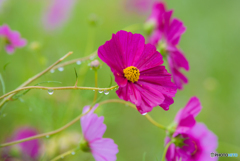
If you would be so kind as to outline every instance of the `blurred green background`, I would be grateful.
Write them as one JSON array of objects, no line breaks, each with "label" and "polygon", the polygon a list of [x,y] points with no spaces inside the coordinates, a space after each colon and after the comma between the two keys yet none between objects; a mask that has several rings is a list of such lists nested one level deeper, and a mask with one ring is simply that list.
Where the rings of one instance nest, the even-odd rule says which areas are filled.
[{"label": "blurred green background", "polygon": [[[174,16],[182,20],[187,28],[186,32],[182,37],[180,45],[190,63],[190,72],[186,73],[189,79],[189,84],[184,86],[184,90],[178,92],[175,98],[175,102],[167,112],[159,107],[154,108],[150,115],[158,122],[167,126],[172,122],[178,110],[186,105],[190,97],[195,96],[200,98],[203,108],[197,119],[200,122],[204,122],[210,130],[218,136],[219,144],[217,152],[222,153],[240,153],[240,131],[239,127],[240,119],[240,93],[240,76],[239,72],[240,66],[239,60],[240,46],[240,19],[239,0],[211,0],[167,0],[166,3],[169,9],[174,9]],[[149,11],[138,12],[124,1],[120,0],[85,0],[77,1],[67,22],[56,30],[50,32],[43,29],[42,20],[43,13],[49,1],[31,0],[6,0],[0,11],[0,25],[8,24],[11,29],[19,31],[23,37],[27,39],[28,45],[21,49],[17,49],[13,55],[8,55],[2,47],[0,51],[0,73],[2,74],[7,92],[12,91],[29,78],[46,68],[69,51],[75,52],[67,60],[87,56],[99,48],[105,41],[110,39],[112,34],[136,23],[141,27],[133,31],[144,34],[141,26],[149,15]],[[9,102],[0,113],[0,140],[2,144],[7,138],[13,134],[16,128],[26,125],[37,128],[40,133],[48,132],[61,127],[73,119],[81,113],[84,106],[92,103],[94,92],[76,90],[56,91],[50,96],[46,90],[32,90],[19,100]],[[103,137],[112,138],[119,147],[119,152],[116,160],[123,161],[149,161],[157,161],[162,157],[165,133],[153,125],[135,110],[122,104],[113,103],[104,105],[97,109],[97,113],[104,116],[107,130]],[[81,65],[73,64],[65,67],[63,72],[57,70],[53,73],[48,73],[31,84],[33,85],[45,81],[59,81],[63,84],[46,84],[46,86],[72,86],[76,82],[74,67],[76,67],[79,76],[78,81],[78,86],[94,86],[94,72],[88,67],[89,61],[84,61]],[[41,159],[46,160],[50,159],[69,149],[80,141],[71,135],[78,136],[81,132],[80,122],[56,135],[40,139],[44,146]],[[98,74],[99,87],[108,87],[112,73],[107,65],[103,64]],[[90,153],[77,152],[75,155],[71,155],[61,160],[82,160],[90,161],[94,160]],[[91,14],[95,14],[99,21],[97,27],[89,26],[88,19]],[[103,96],[102,100],[113,98],[118,98],[115,92],[111,91],[109,95]],[[39,43],[41,48],[34,50],[30,47],[33,42]],[[220,158],[219,161],[230,160],[240,160],[239,158]],[[3,66],[9,62],[8,66],[3,71]],[[0,95],[2,95],[2,86],[0,86]]]}]

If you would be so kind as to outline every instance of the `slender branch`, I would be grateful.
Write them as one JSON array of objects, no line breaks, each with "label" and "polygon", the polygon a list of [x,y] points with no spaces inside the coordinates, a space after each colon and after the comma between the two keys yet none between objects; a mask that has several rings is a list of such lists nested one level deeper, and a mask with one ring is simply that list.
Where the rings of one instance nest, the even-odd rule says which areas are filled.
[{"label": "slender branch", "polygon": [[37,135],[23,139],[15,141],[10,142],[8,143],[0,144],[0,148],[3,147],[4,147],[20,143],[25,142],[31,140],[37,139],[43,137],[52,135],[62,131],[70,126],[76,122],[80,120],[80,118],[87,114],[90,110],[90,108],[87,112],[78,116],[73,120],[68,123],[62,127],[56,130],[49,132]]},{"label": "slender branch", "polygon": [[107,90],[106,91],[114,89],[118,87],[118,85],[114,85],[116,86],[113,86],[109,88],[104,88],[88,87],[78,87],[74,86],[58,87],[52,87],[36,86],[30,86],[19,88],[8,93],[7,93],[0,97],[0,99],[5,98],[3,97],[11,96],[15,93],[19,92],[23,90],[30,89],[35,89],[50,90],[67,90],[71,89],[80,90],[92,90],[99,91],[103,91]]},{"label": "slender branch", "polygon": [[173,142],[174,141],[170,141],[166,146],[163,153],[162,160],[163,161],[165,160],[165,158],[167,151],[169,147]]},{"label": "slender branch", "polygon": [[81,149],[78,147],[76,148],[75,148],[64,153],[59,155],[51,160],[49,161],[54,161],[64,158],[66,156],[74,153],[75,154],[77,150]]},{"label": "slender branch", "polygon": [[88,60],[95,57],[97,54],[96,50],[95,52],[90,55],[83,58],[79,58],[68,61],[65,62],[55,66],[55,67],[52,68],[52,70],[58,69],[59,67],[63,67],[77,62],[80,61],[80,62]]},{"label": "slender branch", "polygon": [[[17,89],[21,88],[26,86],[32,82],[46,73],[52,69],[54,69],[52,68],[61,62],[66,58],[74,52],[70,52],[68,53],[57,61],[47,68],[41,72],[31,78],[30,78],[25,82],[18,87]],[[0,109],[14,94],[14,93],[10,95],[4,99],[2,101],[0,104]]]},{"label": "slender branch", "polygon": [[[107,100],[99,103],[99,106],[107,103],[121,103],[129,106],[135,109],[136,109],[135,105],[133,105],[133,104],[122,100],[116,99],[109,99],[111,100]],[[146,114],[145,117],[154,125],[164,130],[166,130],[168,129],[164,126],[158,123],[148,114]]]}]

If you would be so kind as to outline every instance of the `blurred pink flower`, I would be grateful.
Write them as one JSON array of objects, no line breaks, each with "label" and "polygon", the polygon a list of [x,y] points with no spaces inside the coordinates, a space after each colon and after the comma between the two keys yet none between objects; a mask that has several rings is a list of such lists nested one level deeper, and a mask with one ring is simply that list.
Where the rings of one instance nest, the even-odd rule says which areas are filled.
[{"label": "blurred pink flower", "polygon": [[[11,156],[11,153],[10,153],[14,148],[14,147],[6,147],[2,154],[2,157],[6,159],[6,161],[10,160],[8,161],[14,160],[15,157],[19,157],[23,160],[30,160],[28,161],[38,160],[38,159],[40,152],[40,141],[37,139],[33,140],[32,140],[20,143],[16,145],[15,145],[15,150],[16,148],[19,150],[17,150],[20,155],[21,156]],[[14,141],[19,140],[39,134],[38,133],[34,128],[30,127],[22,127],[18,129],[17,129],[15,133],[9,140],[10,141]]]},{"label": "blurred pink flower", "polygon": [[163,2],[159,2],[154,4],[152,12],[146,23],[150,25],[150,29],[152,32],[151,36],[149,38],[149,43],[153,44],[154,45],[159,49],[161,54],[165,56],[166,55],[173,78],[175,84],[177,85],[178,89],[182,89],[184,83],[188,83],[188,79],[180,72],[181,67],[187,71],[189,70],[189,64],[187,60],[181,50],[179,50],[177,46],[179,43],[181,36],[185,31],[186,29],[182,22],[180,20],[176,19],[171,20],[171,15],[172,17],[173,10],[167,11],[164,3]]},{"label": "blurred pink flower", "polygon": [[164,66],[162,66],[163,62],[161,54],[156,50],[155,46],[149,44],[145,44],[145,40],[143,36],[139,34],[133,34],[130,32],[120,31],[112,35],[112,39],[108,41],[103,45],[99,47],[98,51],[98,55],[100,59],[106,63],[111,69],[115,77],[115,80],[119,86],[119,88],[116,92],[119,97],[120,98],[126,101],[129,101],[136,105],[138,111],[142,114],[149,112],[156,106],[160,105],[164,110],[168,110],[170,105],[174,102],[173,98],[177,91],[175,84],[171,82],[171,74],[168,73]]},{"label": "blurred pink flower", "polygon": [[72,10],[75,3],[75,0],[51,0],[50,6],[48,8],[45,12],[43,16],[43,23],[46,30],[53,30],[63,25],[69,18]]},{"label": "blurred pink flower", "polygon": [[151,7],[153,4],[153,3],[157,1],[158,0],[125,0],[124,2],[127,10],[131,12],[134,11],[140,14],[144,14],[149,11],[150,11]]},{"label": "blurred pink flower", "polygon": [[27,42],[25,39],[21,38],[20,33],[16,31],[12,31],[9,27],[8,25],[4,25],[0,26],[0,36],[3,40],[5,47],[6,50],[8,54],[12,54],[15,50],[15,48],[19,48],[25,46]]},{"label": "blurred pink flower", "polygon": [[[96,104],[91,110],[90,112],[89,112],[81,118],[81,124],[83,135],[85,140],[84,144],[80,145],[82,146],[82,150],[89,151],[91,152],[96,161],[114,161],[118,158],[116,158],[116,154],[118,153],[118,147],[114,142],[112,139],[106,138],[102,138],[106,130],[106,126],[103,122],[104,118],[103,116],[99,117],[95,114],[93,113],[94,111],[98,106],[98,104]],[[90,108],[90,106],[85,106],[82,113],[86,113]]]},{"label": "blurred pink flower", "polygon": [[[217,157],[211,158],[210,154],[213,152],[216,152],[217,144],[218,144],[217,137],[214,133],[209,130],[208,129],[203,123],[198,123],[186,133],[180,134],[173,139],[177,139],[181,142],[172,143],[169,147],[166,154],[166,160],[169,161],[173,161],[180,160],[180,157],[182,161],[215,161],[219,159]],[[171,140],[168,136],[165,140],[165,145]]]},{"label": "blurred pink flower", "polygon": [[200,101],[197,97],[192,97],[187,104],[183,109],[180,109],[175,118],[174,122],[175,122],[177,126],[176,129],[176,133],[185,133],[195,125],[196,123],[195,117],[198,115],[202,108]]}]

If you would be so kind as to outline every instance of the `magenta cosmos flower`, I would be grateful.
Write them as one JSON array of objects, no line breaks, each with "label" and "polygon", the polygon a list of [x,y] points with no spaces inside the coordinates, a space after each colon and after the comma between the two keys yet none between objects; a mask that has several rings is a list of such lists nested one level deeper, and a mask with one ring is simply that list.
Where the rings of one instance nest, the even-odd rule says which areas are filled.
[{"label": "magenta cosmos flower", "polygon": [[183,68],[187,71],[189,70],[189,64],[186,58],[182,52],[182,51],[178,49],[177,45],[178,45],[182,34],[184,33],[186,29],[183,24],[180,20],[176,19],[171,20],[171,17],[173,12],[172,10],[168,11],[167,11],[165,6],[164,3],[160,2],[159,3],[155,3],[153,7],[152,13],[147,21],[147,24],[150,24],[151,28],[153,31],[150,37],[149,38],[149,43],[150,43],[156,46],[162,55],[167,56],[167,58],[171,72],[173,76],[174,83],[177,85],[178,89],[182,89],[184,83],[188,83],[188,81],[187,77],[182,74],[180,70]]},{"label": "magenta cosmos flower", "polygon": [[43,23],[46,30],[53,30],[61,26],[67,21],[70,16],[72,9],[75,3],[75,0],[51,0],[51,3],[49,7],[45,12],[43,18]]},{"label": "magenta cosmos flower", "polygon": [[116,158],[116,154],[118,153],[118,147],[114,142],[112,139],[106,138],[102,138],[106,130],[106,126],[103,122],[104,118],[103,116],[99,117],[95,114],[93,113],[94,111],[98,106],[98,104],[92,108],[90,112],[89,113],[90,106],[88,106],[84,107],[83,112],[84,113],[88,112],[88,113],[81,118],[81,125],[84,138],[84,140],[81,144],[81,149],[84,151],[90,151],[95,159],[97,161],[114,161],[118,158]]},{"label": "magenta cosmos flower", "polygon": [[[217,136],[209,130],[208,129],[203,123],[196,123],[194,127],[190,129],[187,133],[183,133],[176,136],[174,139],[179,140],[174,143],[170,145],[166,154],[166,160],[169,161],[176,161],[181,159],[183,161],[216,161],[218,157],[211,158],[210,154],[213,152],[216,152],[217,144],[218,144],[217,140]],[[166,145],[170,140],[169,136],[165,141]]]},{"label": "magenta cosmos flower", "polygon": [[151,111],[153,107],[160,105],[164,110],[168,110],[170,105],[174,102],[172,97],[174,97],[176,92],[177,92],[175,84],[171,82],[171,74],[168,73],[164,66],[162,66],[163,62],[161,55],[152,44],[145,44],[145,40],[143,36],[139,34],[133,34],[129,32],[124,31],[120,31],[112,35],[112,39],[108,41],[103,45],[99,47],[98,51],[98,55],[111,69],[115,77],[115,80],[119,86],[119,88],[116,92],[119,97],[120,98],[126,101],[129,101],[136,105],[137,108],[140,113],[144,114]]},{"label": "magenta cosmos flower", "polygon": [[8,25],[2,25],[4,26],[0,26],[0,37],[4,39],[5,47],[6,50],[8,54],[12,54],[15,50],[15,48],[19,48],[25,46],[26,44],[26,40],[22,38],[21,39],[20,33],[16,31],[12,31],[9,27]]},{"label": "magenta cosmos flower", "polygon": [[186,132],[193,127],[196,123],[195,117],[198,115],[202,108],[201,104],[198,98],[196,97],[192,97],[184,108],[179,110],[179,111],[176,116],[174,121],[176,126],[176,133],[184,133]]},{"label": "magenta cosmos flower", "polygon": [[[16,156],[11,156],[11,151],[14,151],[14,149],[18,149],[17,150],[21,159],[22,160],[37,160],[39,156],[40,152],[40,141],[37,139],[33,140],[32,140],[20,143],[16,145],[12,148],[8,148],[7,146],[3,152],[2,157],[6,159],[7,160],[14,160],[14,159]],[[14,135],[9,139],[12,141],[20,140],[25,138],[33,136],[38,134],[38,133],[35,128],[29,127],[22,127],[18,129]]]}]

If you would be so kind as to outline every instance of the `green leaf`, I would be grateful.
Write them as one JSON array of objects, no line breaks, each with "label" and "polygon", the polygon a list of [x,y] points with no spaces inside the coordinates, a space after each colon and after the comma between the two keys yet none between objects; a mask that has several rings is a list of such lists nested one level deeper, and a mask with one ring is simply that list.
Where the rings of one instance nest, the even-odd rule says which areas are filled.
[{"label": "green leaf", "polygon": [[74,67],[76,78],[77,79],[78,79],[78,75],[75,67]]}]

